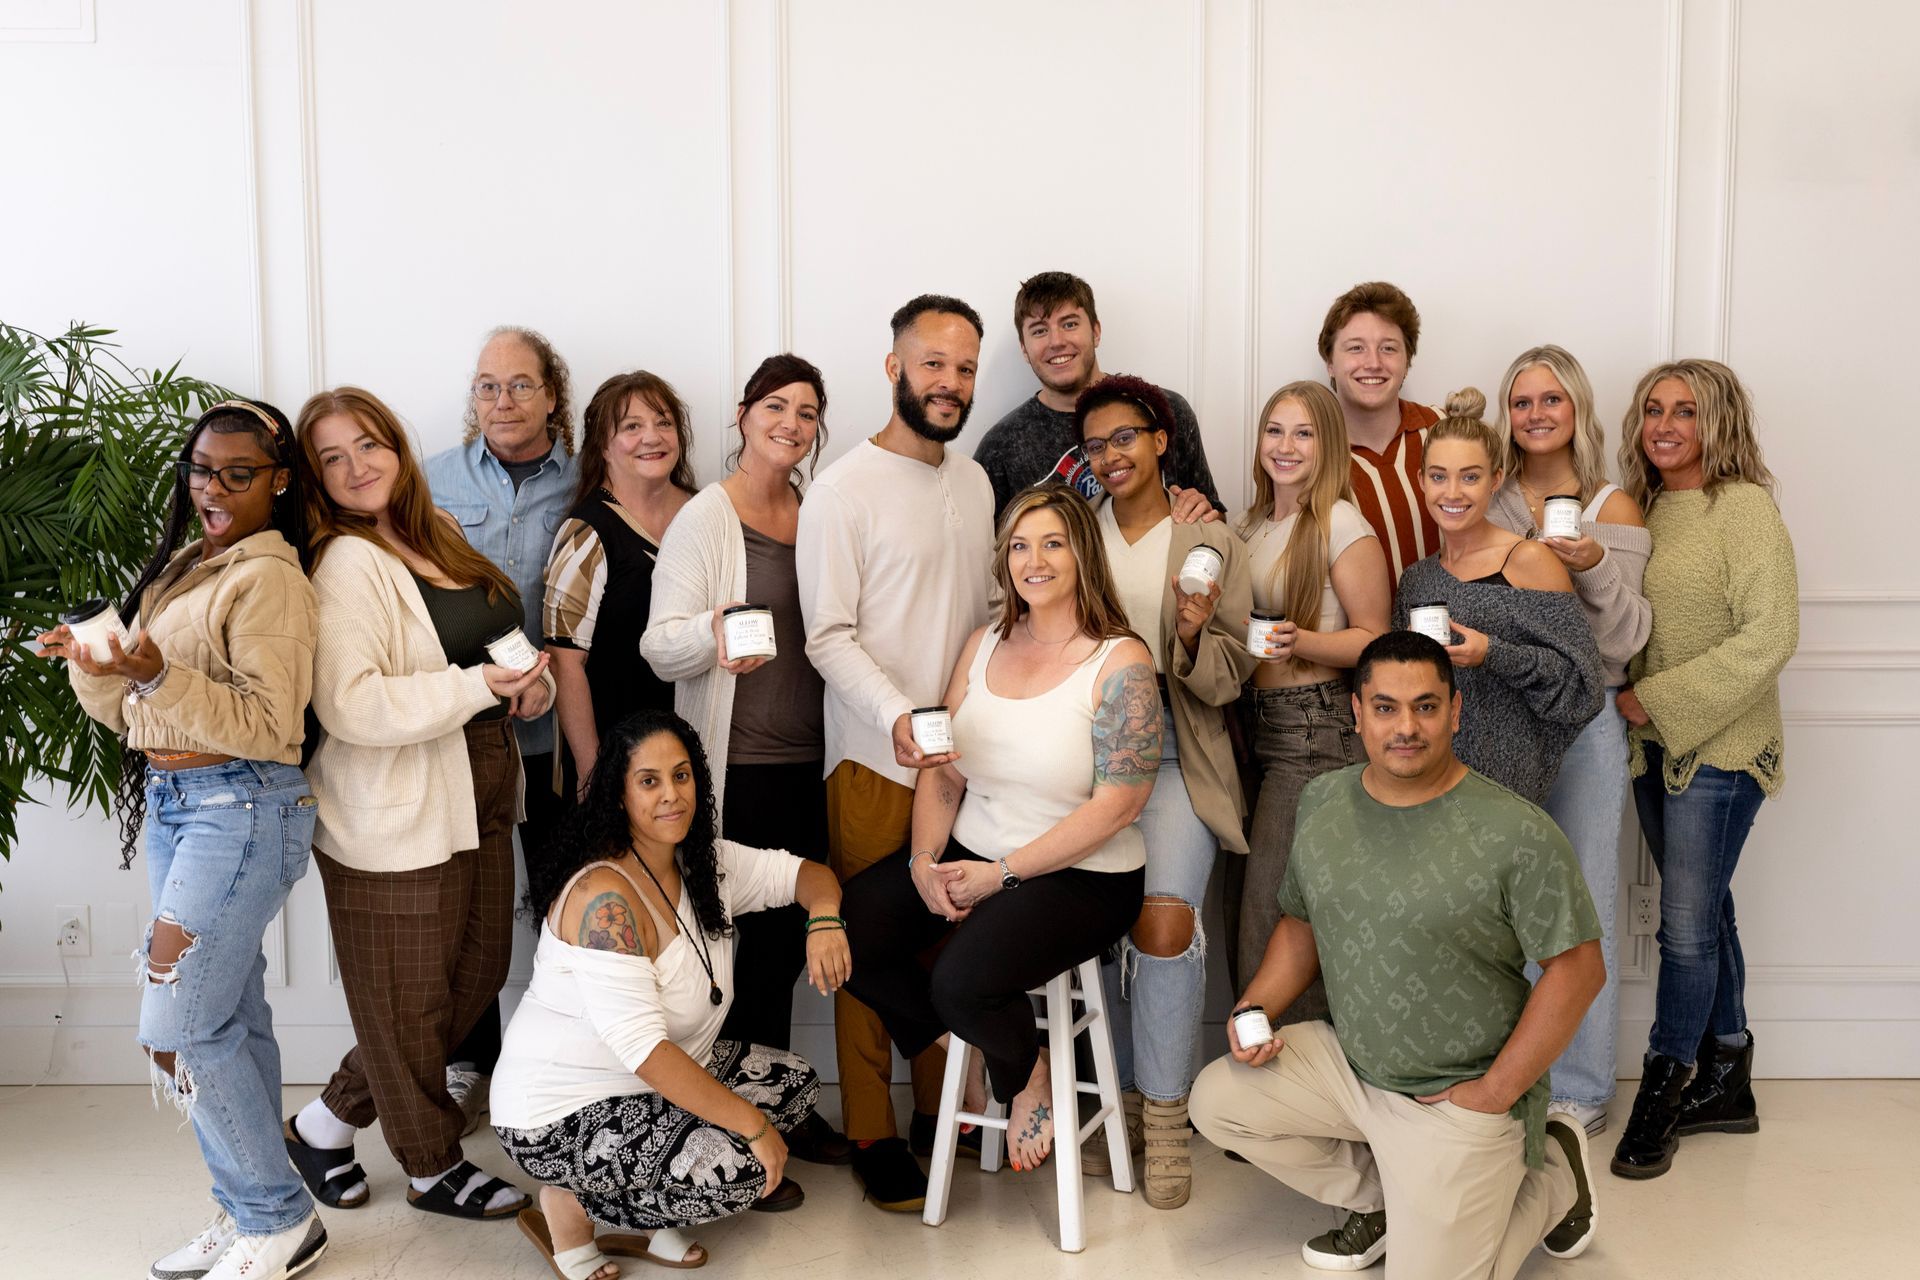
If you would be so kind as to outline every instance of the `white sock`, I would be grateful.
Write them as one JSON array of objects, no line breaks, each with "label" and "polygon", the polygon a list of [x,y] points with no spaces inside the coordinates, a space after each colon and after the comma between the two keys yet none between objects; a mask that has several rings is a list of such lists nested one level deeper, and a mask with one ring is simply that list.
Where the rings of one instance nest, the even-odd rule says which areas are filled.
[{"label": "white sock", "polygon": [[[310,1147],[321,1150],[333,1150],[352,1146],[357,1134],[356,1129],[333,1114],[317,1096],[295,1116],[294,1125],[297,1135]],[[341,1194],[344,1199],[355,1199],[365,1190],[366,1184],[363,1179],[344,1189]],[[352,1160],[347,1160],[328,1170],[326,1176],[330,1178],[352,1167]]]},{"label": "white sock", "polygon": [[295,1127],[302,1140],[312,1147],[325,1150],[342,1148],[353,1145],[358,1132],[353,1126],[335,1116],[317,1096],[299,1112],[295,1119]]},{"label": "white sock", "polygon": [[[496,1210],[520,1200],[522,1193],[517,1189],[509,1185],[499,1190],[487,1201],[485,1208],[489,1211]],[[467,1198],[493,1176],[477,1169],[455,1196],[456,1203],[464,1203]],[[410,1179],[412,1188],[424,1195],[456,1169],[456,1165],[434,1176]]]}]

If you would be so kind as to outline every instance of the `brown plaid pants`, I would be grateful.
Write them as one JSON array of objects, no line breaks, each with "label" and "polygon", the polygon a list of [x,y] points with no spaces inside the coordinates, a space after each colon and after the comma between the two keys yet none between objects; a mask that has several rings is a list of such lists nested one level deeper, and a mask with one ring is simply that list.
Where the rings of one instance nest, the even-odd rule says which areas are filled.
[{"label": "brown plaid pants", "polygon": [[445,1088],[445,1057],[490,1006],[505,982],[511,958],[514,875],[512,832],[520,763],[510,718],[467,723],[465,727],[479,828],[479,848],[457,852],[441,864],[402,872],[376,873],[347,868],[316,848],[341,979],[358,1043],[345,1055],[321,1097],[332,1114],[360,1129],[380,1120],[388,1147],[410,1177],[440,1175],[462,1159],[460,1139],[465,1119]]}]

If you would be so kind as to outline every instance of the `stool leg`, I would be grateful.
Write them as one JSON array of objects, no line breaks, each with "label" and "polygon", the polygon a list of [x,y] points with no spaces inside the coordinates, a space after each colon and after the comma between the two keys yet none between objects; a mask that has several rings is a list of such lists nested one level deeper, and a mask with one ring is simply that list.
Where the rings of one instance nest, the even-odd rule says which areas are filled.
[{"label": "stool leg", "polygon": [[955,1157],[958,1122],[956,1116],[961,1108],[967,1047],[956,1035],[950,1039],[923,1213],[923,1224],[940,1226],[946,1218]]},{"label": "stool leg", "polygon": [[[980,1130],[981,1144],[981,1168],[983,1172],[992,1173],[998,1171],[1002,1164],[1005,1127],[982,1126]],[[988,1101],[983,1114],[1004,1121],[1007,1113],[1007,1107],[989,1094]]]},{"label": "stool leg", "polygon": [[1076,1139],[1078,1109],[1074,1036],[1070,1033],[1076,1016],[1071,991],[1074,970],[1066,970],[1049,982],[1047,989],[1047,1018],[1055,1134],[1053,1152],[1058,1186],[1060,1249],[1073,1254],[1085,1250],[1085,1240],[1079,1143]]},{"label": "stool leg", "polygon": [[1079,982],[1086,994],[1089,1010],[1097,1015],[1088,1028],[1100,1105],[1110,1108],[1104,1127],[1110,1158],[1114,1190],[1130,1194],[1134,1185],[1125,1112],[1117,1082],[1117,1063],[1112,1045],[1111,1028],[1098,961],[1094,960],[1079,965]]}]

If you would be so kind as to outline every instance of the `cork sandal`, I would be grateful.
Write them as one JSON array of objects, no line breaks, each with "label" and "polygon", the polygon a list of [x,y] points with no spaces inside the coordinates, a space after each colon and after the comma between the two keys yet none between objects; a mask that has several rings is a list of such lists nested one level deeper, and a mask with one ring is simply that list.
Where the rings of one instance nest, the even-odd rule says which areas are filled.
[{"label": "cork sandal", "polygon": [[516,1220],[520,1229],[541,1253],[560,1280],[584,1280],[609,1264],[612,1257],[636,1258],[672,1269],[694,1269],[705,1265],[710,1258],[704,1247],[675,1229],[657,1229],[649,1235],[606,1233],[575,1249],[555,1251],[547,1222],[541,1210],[530,1208],[520,1211]]},{"label": "cork sandal", "polygon": [[1191,1127],[1189,1123],[1188,1099],[1184,1097],[1172,1102],[1159,1102],[1149,1098],[1143,1101],[1142,1114],[1144,1149],[1143,1197],[1150,1206],[1160,1209],[1175,1209],[1187,1203],[1191,1195],[1192,1184]]}]

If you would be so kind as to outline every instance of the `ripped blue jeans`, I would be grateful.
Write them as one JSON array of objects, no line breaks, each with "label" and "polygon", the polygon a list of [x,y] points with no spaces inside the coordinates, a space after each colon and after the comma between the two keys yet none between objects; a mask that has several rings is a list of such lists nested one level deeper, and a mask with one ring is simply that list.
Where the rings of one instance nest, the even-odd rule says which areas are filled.
[{"label": "ripped blue jeans", "polygon": [[1154,905],[1153,898],[1175,898],[1192,909],[1192,940],[1180,955],[1158,956],[1141,952],[1131,935],[1122,940],[1119,964],[1103,964],[1103,985],[1107,991],[1120,1086],[1137,1089],[1146,1098],[1169,1103],[1186,1096],[1194,1079],[1204,997],[1206,940],[1200,916],[1218,848],[1214,834],[1194,812],[1180,769],[1176,739],[1169,719],[1152,796],[1137,822],[1146,846],[1144,913],[1180,911],[1178,905]]},{"label": "ripped blue jeans", "polygon": [[[294,765],[242,760],[192,770],[148,772],[144,845],[154,910],[145,945],[136,957],[142,993],[139,1041],[151,1054],[172,1055],[171,1070],[152,1064],[153,1087],[190,1118],[213,1183],[213,1196],[246,1235],[263,1235],[288,1229],[306,1218],[313,1203],[286,1154],[281,1128],[281,1066],[264,987],[263,934],[308,866],[316,809],[305,775]],[[184,931],[186,946],[171,964],[154,950],[157,931],[179,940],[165,924]]]}]

